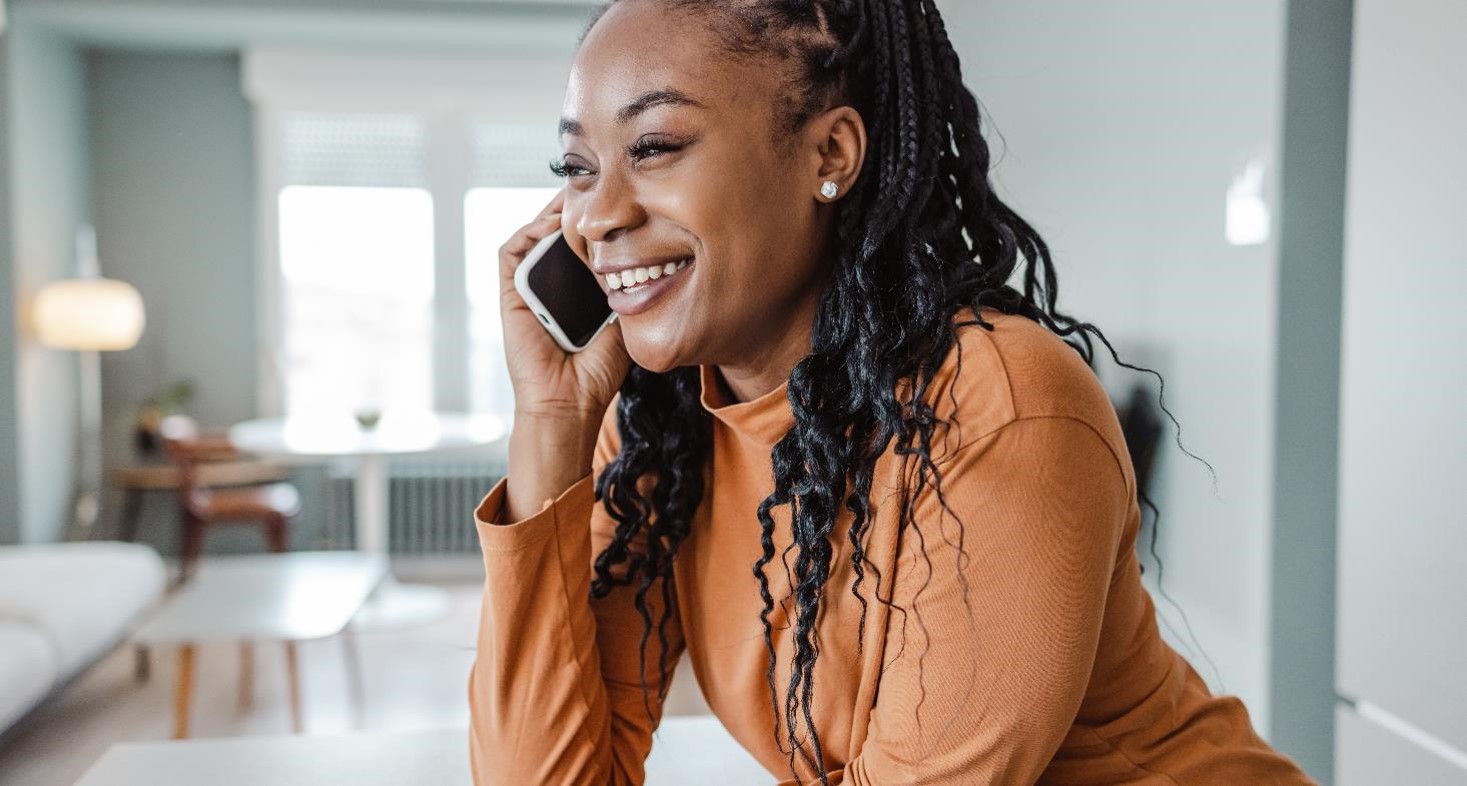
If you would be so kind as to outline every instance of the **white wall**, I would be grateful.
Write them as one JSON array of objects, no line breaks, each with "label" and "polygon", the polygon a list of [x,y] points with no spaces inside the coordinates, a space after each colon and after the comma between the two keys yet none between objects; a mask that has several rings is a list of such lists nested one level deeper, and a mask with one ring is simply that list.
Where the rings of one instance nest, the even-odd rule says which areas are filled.
[{"label": "white wall", "polygon": [[[1467,581],[1467,531],[1462,480],[1467,476],[1467,420],[1462,401],[1467,385],[1467,350],[1463,350],[1462,304],[1467,288],[1467,246],[1461,233],[1467,206],[1467,96],[1466,5],[1458,0],[1356,0],[1356,38],[1350,123],[1341,422],[1338,691],[1368,722],[1347,704],[1340,709],[1370,749],[1414,751],[1419,781],[1397,770],[1396,782],[1467,785]],[[1369,783],[1370,764],[1357,747],[1339,746],[1341,783]]]},{"label": "white wall", "polygon": [[75,240],[76,227],[90,216],[81,56],[69,41],[16,13],[8,30],[8,77],[11,217],[12,283],[18,309],[14,350],[14,371],[17,433],[14,460],[18,475],[19,541],[42,542],[60,539],[68,522],[76,475],[77,415],[77,355],[39,346],[29,331],[24,307],[41,285],[76,275]]},{"label": "white wall", "polygon": [[[1161,511],[1159,550],[1165,566],[1165,590],[1179,602],[1216,670],[1198,655],[1190,659],[1214,687],[1242,697],[1262,734],[1269,730],[1269,603],[1278,251],[1275,233],[1259,245],[1233,246],[1225,240],[1225,198],[1231,182],[1251,157],[1267,164],[1262,193],[1272,201],[1277,195],[1277,147],[1281,132],[1285,0],[1219,4],[1175,3],[1158,0],[1056,0],[1039,4],[972,0],[943,5],[969,86],[987,110],[1000,193],[1052,243],[1061,282],[1060,309],[1096,324],[1118,343],[1122,361],[1154,368],[1166,378],[1165,403],[1181,424],[1181,444],[1217,469],[1216,491],[1207,467],[1179,451],[1170,433],[1158,457],[1155,500]],[[1150,376],[1108,367],[1101,376],[1115,394]],[[1179,614],[1157,597],[1163,615],[1183,633],[1170,637],[1185,655],[1189,643]]]}]

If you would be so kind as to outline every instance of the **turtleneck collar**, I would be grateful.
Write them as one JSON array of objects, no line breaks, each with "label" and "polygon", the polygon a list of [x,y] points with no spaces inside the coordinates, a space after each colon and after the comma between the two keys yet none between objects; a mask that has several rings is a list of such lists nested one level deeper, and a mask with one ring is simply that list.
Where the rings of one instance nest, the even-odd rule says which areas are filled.
[{"label": "turtleneck collar", "polygon": [[771,391],[748,401],[735,402],[724,391],[716,366],[700,365],[701,405],[719,422],[744,438],[758,442],[771,449],[791,428],[794,421],[787,397],[787,381]]}]

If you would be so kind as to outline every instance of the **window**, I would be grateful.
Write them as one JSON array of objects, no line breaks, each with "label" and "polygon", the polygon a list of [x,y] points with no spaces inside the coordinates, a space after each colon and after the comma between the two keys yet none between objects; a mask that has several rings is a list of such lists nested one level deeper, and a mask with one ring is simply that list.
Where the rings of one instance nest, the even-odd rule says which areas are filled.
[{"label": "window", "polygon": [[286,412],[292,414],[349,410],[432,409],[433,200],[427,190],[419,188],[327,186],[289,186],[280,191],[280,251],[283,302]]},{"label": "window", "polygon": [[284,411],[289,414],[388,409],[421,410],[432,409],[432,313],[434,301],[434,199],[427,187],[427,130],[421,119],[406,115],[292,112],[281,116],[282,183],[277,196]]},{"label": "window", "polygon": [[[251,70],[261,135],[261,184],[265,194],[266,291],[261,400],[266,414],[296,415],[332,411],[441,410],[511,415],[513,407],[499,320],[498,247],[548,203],[560,185],[546,165],[559,154],[555,108],[534,104],[544,96],[559,97],[559,73],[519,86],[520,96],[511,87],[491,94],[440,90],[447,77],[431,79],[423,89],[376,89],[362,95],[300,87],[295,61],[261,56]],[[482,71],[456,67],[441,74],[478,74]]]}]

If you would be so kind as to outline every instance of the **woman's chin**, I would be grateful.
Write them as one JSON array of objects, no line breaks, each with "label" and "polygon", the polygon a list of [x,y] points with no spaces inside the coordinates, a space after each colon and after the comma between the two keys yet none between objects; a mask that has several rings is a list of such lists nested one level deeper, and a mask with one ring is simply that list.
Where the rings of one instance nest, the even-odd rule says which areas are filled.
[{"label": "woman's chin", "polygon": [[624,324],[624,339],[628,354],[637,365],[649,371],[662,374],[682,366],[696,364],[698,360],[687,357],[678,341],[669,337],[644,335],[641,331],[631,330]]}]

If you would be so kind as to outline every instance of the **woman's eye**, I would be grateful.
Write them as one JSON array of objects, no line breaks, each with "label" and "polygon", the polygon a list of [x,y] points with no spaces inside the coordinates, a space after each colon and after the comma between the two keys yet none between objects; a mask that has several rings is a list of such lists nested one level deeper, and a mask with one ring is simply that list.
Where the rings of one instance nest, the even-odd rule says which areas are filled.
[{"label": "woman's eye", "polygon": [[[683,143],[652,139],[643,139],[626,148],[628,154],[635,163],[666,153],[674,152],[687,146]],[[558,177],[564,178],[590,174],[589,170],[567,161],[550,161],[548,165],[552,174]]]},{"label": "woman's eye", "polygon": [[551,173],[558,177],[565,178],[583,174],[587,171],[574,164],[563,161],[550,161],[549,166]]},{"label": "woman's eye", "polygon": [[673,152],[681,148],[679,144],[658,140],[640,140],[628,148],[628,154],[637,162],[664,153]]}]

